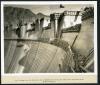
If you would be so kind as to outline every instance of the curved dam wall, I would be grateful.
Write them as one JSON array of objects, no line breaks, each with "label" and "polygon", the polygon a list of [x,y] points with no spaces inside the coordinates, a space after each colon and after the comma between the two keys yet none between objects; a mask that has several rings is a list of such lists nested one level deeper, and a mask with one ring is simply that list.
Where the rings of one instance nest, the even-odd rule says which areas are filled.
[{"label": "curved dam wall", "polygon": [[[24,42],[26,46],[26,47],[24,46],[20,47],[16,47],[15,52],[14,50],[14,54],[10,62],[10,66],[9,64],[7,71],[5,72],[10,73],[59,73],[63,71],[62,70],[64,71],[62,72],[67,72],[69,70],[63,70],[63,69],[67,69],[68,64],[67,66],[66,64],[67,60],[66,55],[70,54],[68,53],[67,53],[62,49],[53,45],[48,44],[39,42],[35,42],[31,41],[31,42],[29,41],[25,41],[27,42]],[[25,54],[25,49],[29,49],[28,50]]]}]

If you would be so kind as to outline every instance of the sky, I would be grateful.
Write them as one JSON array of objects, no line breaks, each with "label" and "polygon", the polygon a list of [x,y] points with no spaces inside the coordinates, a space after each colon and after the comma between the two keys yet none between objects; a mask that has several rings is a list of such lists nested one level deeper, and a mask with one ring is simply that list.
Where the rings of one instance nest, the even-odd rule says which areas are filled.
[{"label": "sky", "polygon": [[78,11],[79,9],[79,11],[86,7],[87,6],[92,6],[88,4],[82,5],[84,4],[66,4],[62,5],[66,8],[60,8],[60,4],[58,5],[53,5],[55,4],[49,5],[21,5],[16,4],[12,5],[7,5],[9,6],[16,7],[29,9],[34,13],[36,14],[40,12],[46,15],[50,15],[52,13],[56,13],[54,12],[59,13],[61,13],[66,10],[72,11],[70,10],[74,11]]}]

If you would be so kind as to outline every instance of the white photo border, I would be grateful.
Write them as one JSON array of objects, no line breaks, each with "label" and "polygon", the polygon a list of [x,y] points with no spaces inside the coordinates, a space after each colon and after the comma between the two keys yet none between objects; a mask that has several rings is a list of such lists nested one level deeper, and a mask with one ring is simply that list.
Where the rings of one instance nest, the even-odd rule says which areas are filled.
[{"label": "white photo border", "polygon": [[[98,59],[97,50],[97,1],[1,1],[1,75],[4,76],[26,76],[26,77],[30,75],[31,76],[32,75],[36,76],[37,75],[42,75],[40,76],[45,75],[49,75],[47,76],[52,75],[61,75],[59,76],[64,75],[76,75],[74,76],[79,75],[96,75],[97,77],[98,70],[98,66],[97,62],[98,64],[97,59]],[[8,4],[12,5],[11,4],[15,5],[13,4],[24,5],[45,5],[50,4],[48,5],[53,4],[93,4],[94,6],[94,72],[92,73],[7,73],[9,74],[4,73],[4,18],[3,14],[4,16],[3,9],[4,5],[8,5]]]}]

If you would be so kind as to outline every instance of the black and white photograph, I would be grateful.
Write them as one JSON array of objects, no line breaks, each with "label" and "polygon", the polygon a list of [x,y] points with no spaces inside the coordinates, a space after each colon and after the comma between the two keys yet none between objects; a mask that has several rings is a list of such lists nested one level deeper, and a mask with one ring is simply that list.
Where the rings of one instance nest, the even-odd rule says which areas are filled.
[{"label": "black and white photograph", "polygon": [[18,2],[20,3],[9,3],[3,4],[2,10],[3,12],[2,21],[0,22],[4,23],[2,25],[3,33],[1,33],[3,42],[4,52],[4,56],[2,56],[3,68],[3,73],[6,74],[28,74],[33,73],[31,74],[40,73],[66,73],[70,74],[87,73],[95,73],[97,68],[96,63],[97,56],[95,56],[96,50],[95,44],[96,40],[96,29],[97,29],[95,25],[95,5],[90,3],[72,3],[68,4],[66,0],[66,3],[56,3],[56,2],[52,4],[48,2],[48,4],[46,3],[42,4],[38,3],[34,4],[34,2],[30,4],[25,3],[25,4]]}]

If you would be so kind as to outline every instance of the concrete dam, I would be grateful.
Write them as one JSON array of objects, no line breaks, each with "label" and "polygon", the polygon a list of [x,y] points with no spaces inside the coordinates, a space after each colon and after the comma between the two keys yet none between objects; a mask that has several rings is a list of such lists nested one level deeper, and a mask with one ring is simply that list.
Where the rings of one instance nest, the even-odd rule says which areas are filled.
[{"label": "concrete dam", "polygon": [[12,24],[8,26],[5,26],[4,35],[4,72],[7,73],[87,73],[94,72],[94,25],[94,11],[93,7],[88,7],[81,11],[65,11],[62,13],[56,13],[50,14],[50,17],[46,16],[42,18],[39,18],[30,22],[22,22],[24,21],[20,20],[17,26],[17,28]]}]

